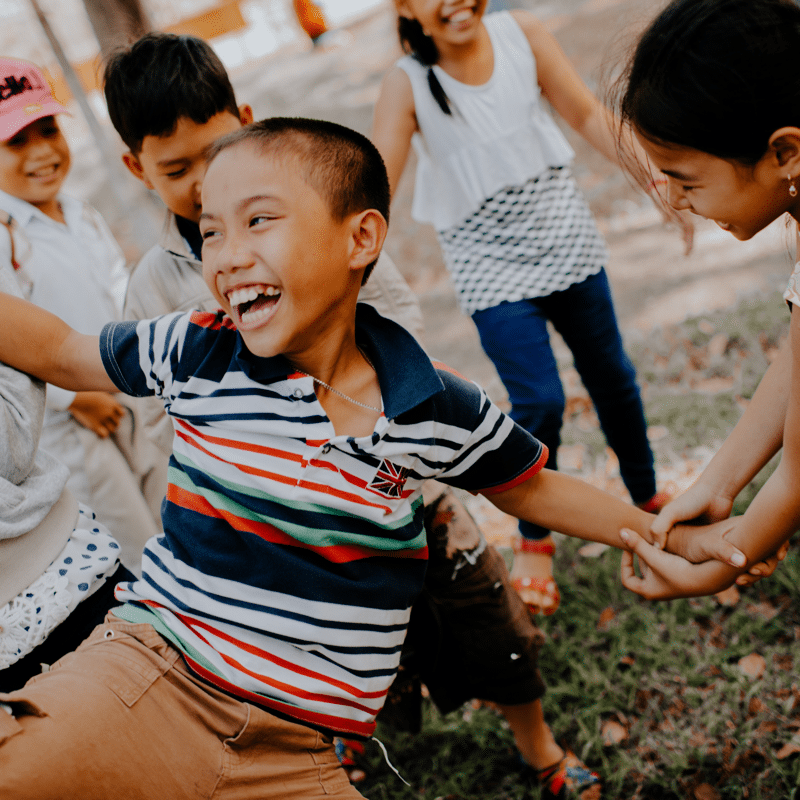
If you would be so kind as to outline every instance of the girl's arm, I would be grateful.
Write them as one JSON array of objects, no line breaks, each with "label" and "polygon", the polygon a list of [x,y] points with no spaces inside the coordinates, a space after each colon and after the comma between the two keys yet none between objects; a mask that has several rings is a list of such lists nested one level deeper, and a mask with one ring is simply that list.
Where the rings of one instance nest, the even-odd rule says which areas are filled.
[{"label": "girl's arm", "polygon": [[567,124],[610,161],[625,170],[651,198],[667,223],[676,225],[680,229],[686,255],[692,250],[694,225],[690,217],[671,208],[657,192],[656,178],[647,167],[647,157],[631,131],[621,126],[612,112],[595,97],[565,54],[555,38],[538,19],[527,11],[516,10],[511,12],[527,38],[535,59],[539,85],[543,95]]},{"label": "girl's arm", "polygon": [[392,197],[393,197],[408,158],[413,133],[417,130],[417,124],[411,83],[406,73],[400,67],[395,67],[385,77],[375,106],[371,139],[382,156],[387,170]]},{"label": "girl's arm", "polygon": [[4,320],[0,334],[0,361],[49,383],[74,391],[101,390],[115,392],[119,390],[107,375],[100,355],[99,337],[80,334],[53,314],[31,303],[0,292],[0,319]]},{"label": "girl's arm", "polygon": [[788,338],[765,374],[740,420],[701,475],[689,490],[664,507],[650,527],[657,542],[663,545],[669,531],[675,523],[688,520],[715,521],[725,518],[730,514],[735,498],[744,487],[782,447],[790,391],[793,355],[791,343]]},{"label": "girl's arm", "polygon": [[620,164],[615,119],[612,113],[591,92],[554,37],[538,19],[527,11],[516,10],[511,13],[526,35],[535,59],[539,84],[543,95],[562,118],[591,145],[612,162]]},{"label": "girl's arm", "polygon": [[[768,385],[778,389],[764,432],[765,438],[774,433],[774,414],[783,406],[786,410],[783,432],[783,454],[780,464],[742,516],[734,518],[734,527],[726,538],[746,555],[750,565],[775,552],[800,526],[800,493],[798,489],[800,477],[800,314],[793,314],[790,329],[790,350],[786,365],[789,375],[788,393],[782,394],[783,381],[771,378]],[[635,535],[628,542],[645,566],[642,579],[633,574],[632,564],[627,563],[622,582],[630,589],[650,598],[664,598],[715,593],[729,585],[737,573],[723,564],[708,563],[689,567],[680,566],[680,572],[674,571],[678,565],[687,565],[682,560],[672,561],[675,557],[648,546]],[[743,441],[755,441],[758,433],[744,431],[741,435]],[[673,578],[679,588],[669,588]],[[758,421],[751,416],[750,423],[756,425]]]}]

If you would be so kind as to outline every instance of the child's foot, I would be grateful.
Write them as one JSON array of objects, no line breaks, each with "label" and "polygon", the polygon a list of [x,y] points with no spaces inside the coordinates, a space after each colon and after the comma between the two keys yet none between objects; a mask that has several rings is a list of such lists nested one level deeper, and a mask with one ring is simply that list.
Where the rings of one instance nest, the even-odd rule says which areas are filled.
[{"label": "child's foot", "polygon": [[540,797],[544,800],[571,800],[576,797],[582,800],[598,800],[601,796],[601,784],[599,775],[595,772],[589,770],[586,766],[575,754],[568,751],[561,760],[550,766],[535,772],[536,781],[541,787]]},{"label": "child's foot", "polygon": [[364,749],[363,743],[359,741],[343,739],[339,737],[334,737],[334,743],[335,751],[338,758],[348,776],[351,784],[355,784],[363,781],[366,777],[366,773],[357,766],[355,758],[356,754],[363,755]]},{"label": "child's foot", "polygon": [[512,584],[532,614],[553,615],[560,603],[560,592],[553,577],[552,558],[555,551],[555,543],[550,535],[542,539],[528,539],[521,537],[516,538],[513,546],[515,554],[511,575]]}]

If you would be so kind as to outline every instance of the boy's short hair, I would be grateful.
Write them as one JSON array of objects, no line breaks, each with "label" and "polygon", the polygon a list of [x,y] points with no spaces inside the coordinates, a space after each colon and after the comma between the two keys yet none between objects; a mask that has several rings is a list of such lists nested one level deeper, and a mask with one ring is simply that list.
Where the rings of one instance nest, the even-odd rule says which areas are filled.
[{"label": "boy's short hair", "polygon": [[[240,143],[252,142],[265,153],[280,158],[293,158],[298,161],[305,180],[327,201],[332,217],[339,222],[351,214],[374,208],[389,222],[390,191],[387,173],[382,157],[372,142],[365,136],[349,128],[330,121],[300,118],[273,117],[250,124],[218,140],[209,150],[207,157],[209,163],[221,152]],[[366,281],[375,263],[365,269],[362,283]]]},{"label": "boy's short hair", "polygon": [[109,56],[104,71],[104,91],[112,124],[133,154],[139,154],[145,136],[165,136],[173,132],[179,120],[185,117],[198,124],[203,124],[217,114],[226,111],[239,118],[234,91],[224,66],[209,44],[196,37],[155,32],[147,34],[132,44],[117,50]]}]

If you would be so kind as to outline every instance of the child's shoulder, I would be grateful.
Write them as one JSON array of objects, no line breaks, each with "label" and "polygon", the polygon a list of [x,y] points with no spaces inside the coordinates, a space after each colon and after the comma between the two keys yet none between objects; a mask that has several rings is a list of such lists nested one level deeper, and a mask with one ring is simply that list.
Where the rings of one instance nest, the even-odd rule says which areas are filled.
[{"label": "child's shoulder", "polygon": [[162,243],[157,243],[145,253],[137,263],[131,273],[124,302],[123,315],[125,319],[147,319],[173,312],[193,309],[216,310],[216,304],[202,277],[202,267],[200,263],[167,247]]}]

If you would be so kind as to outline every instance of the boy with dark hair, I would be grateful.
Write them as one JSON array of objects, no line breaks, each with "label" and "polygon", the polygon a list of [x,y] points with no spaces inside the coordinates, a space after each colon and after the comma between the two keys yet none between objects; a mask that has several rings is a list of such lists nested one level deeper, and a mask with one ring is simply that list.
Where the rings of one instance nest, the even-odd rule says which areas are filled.
[{"label": "boy with dark hair", "polygon": [[[112,55],[104,70],[104,91],[112,123],[129,149],[121,158],[132,174],[160,196],[168,211],[160,241],[143,256],[130,275],[122,316],[127,319],[145,319],[179,310],[201,309],[215,312],[217,305],[203,280],[198,223],[201,210],[200,195],[207,148],[223,135],[253,121],[251,106],[238,104],[224,65],[207,42],[194,37],[152,32]],[[369,285],[363,289],[361,299],[372,303],[385,315],[402,318],[415,334],[421,332],[422,320],[416,299],[390,258],[382,253]],[[147,433],[167,457],[171,454],[173,429],[159,404],[145,403]]]},{"label": "boy with dark hair", "polygon": [[[148,542],[141,580],[118,586],[119,608],[72,654],[23,689],[0,697],[14,716],[0,709],[0,796],[43,799],[77,795],[89,800],[118,796],[145,798],[359,796],[336,761],[329,734],[337,731],[368,737],[397,666],[411,604],[422,587],[427,551],[421,517],[421,485],[432,477],[488,496],[504,512],[577,536],[621,546],[620,528],[631,528],[647,538],[652,516],[574,478],[541,469],[547,450],[490,402],[480,388],[433,364],[406,330],[357,302],[364,271],[377,259],[387,231],[384,214],[370,205],[339,218],[301,168],[303,148],[290,145],[338,133],[335,123],[317,122],[298,130],[295,120],[269,120],[216,146],[204,183],[202,227],[204,279],[223,310],[217,313],[178,313],[147,321],[108,324],[99,338],[80,334],[48,313],[14,297],[0,294],[0,315],[5,321],[0,360],[64,388],[122,391],[159,397],[177,424],[162,535]],[[670,543],[729,556],[732,550],[720,537],[728,522],[671,534]],[[342,131],[343,152],[356,140],[365,154],[375,149],[367,139]],[[271,147],[283,141],[282,157]],[[352,166],[337,158],[337,170]]]},{"label": "boy with dark hair", "polygon": [[[424,514],[431,552],[426,589],[415,608],[411,635],[403,654],[403,679],[414,685],[421,677],[438,708],[445,714],[473,697],[495,702],[509,722],[524,760],[535,770],[557,766],[549,780],[557,780],[566,773],[577,775],[578,760],[560,749],[544,719],[540,699],[546,689],[538,668],[538,653],[544,639],[513,588],[502,556],[487,543],[464,507],[450,489],[432,481],[424,489]],[[220,135],[253,119],[249,106],[237,106],[225,69],[206,41],[153,32],[116,54],[105,68],[105,92],[112,120],[130,150],[122,158],[132,173],[157,192],[170,210],[162,239],[138,263],[129,281],[123,317],[146,320],[170,312],[200,309],[214,313],[220,305],[203,280],[198,222],[201,211],[200,192],[206,151]],[[423,331],[420,304],[390,259],[382,253],[359,298],[419,337]],[[174,428],[158,399],[144,399],[148,433],[168,459],[172,451]],[[398,685],[393,691],[393,720],[406,729],[418,730],[421,724],[418,702]],[[352,178],[337,166],[340,156],[322,159],[311,151],[312,161],[329,176]],[[383,180],[383,164],[372,164],[374,180]],[[470,614],[463,614],[465,592],[469,596]],[[383,211],[388,217],[388,198],[380,201]],[[292,137],[292,146],[301,146],[302,140]],[[472,643],[477,640],[484,644],[477,652]],[[357,196],[352,187],[343,196]],[[586,780],[596,780],[584,770]]]}]

